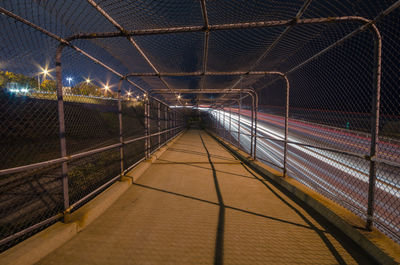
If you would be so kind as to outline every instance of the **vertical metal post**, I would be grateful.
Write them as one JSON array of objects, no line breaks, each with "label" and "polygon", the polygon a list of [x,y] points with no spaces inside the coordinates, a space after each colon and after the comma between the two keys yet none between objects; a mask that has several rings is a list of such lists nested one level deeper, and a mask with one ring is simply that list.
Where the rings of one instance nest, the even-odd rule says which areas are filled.
[{"label": "vertical metal post", "polygon": [[150,136],[152,132],[151,129],[151,115],[150,111],[151,111],[150,99],[147,95],[148,109],[147,113],[148,123],[148,135],[147,139],[148,143],[147,145],[148,149],[147,152],[148,158],[150,157],[151,149],[151,137],[148,136]]},{"label": "vertical metal post", "polygon": [[250,155],[252,158],[253,154],[253,139],[254,133],[253,135],[254,123],[254,95],[252,94],[250,94],[252,98],[252,105],[251,118],[251,122],[250,139]]},{"label": "vertical metal post", "polygon": [[[61,153],[61,157],[66,157],[67,155],[66,143],[65,128],[65,120],[64,107],[63,96],[62,75],[61,58],[63,49],[65,45],[62,43],[60,43],[57,49],[56,54],[56,69],[57,91],[58,114],[59,128],[60,147]],[[69,213],[67,212],[69,208],[69,198],[68,175],[68,169],[67,162],[63,162],[61,168],[61,173],[63,193],[64,217],[64,222],[67,222]]]},{"label": "vertical metal post", "polygon": [[217,111],[217,117],[215,118],[217,121],[217,128],[216,133],[218,136],[219,132],[219,114],[220,116],[219,110],[215,110]]},{"label": "vertical metal post", "polygon": [[[178,113],[174,112],[174,126],[172,127],[176,128],[177,126],[177,114]],[[175,128],[173,131],[174,132],[173,136],[175,136],[177,132]]]},{"label": "vertical metal post", "polygon": [[218,127],[217,118],[217,113],[215,109],[213,109],[214,115],[215,113],[214,120],[214,131],[217,135],[217,125]]},{"label": "vertical metal post", "polygon": [[219,115],[218,128],[219,135],[222,136],[221,131],[222,124],[221,123],[221,118],[222,114],[221,110],[218,110],[219,113],[217,114]]},{"label": "vertical metal post", "polygon": [[172,128],[176,127],[174,125],[174,114],[175,114],[174,110],[171,110],[171,138],[173,138],[174,134],[174,129]]},{"label": "vertical metal post", "polygon": [[217,114],[216,110],[213,110],[214,114],[215,112],[214,123],[214,131],[217,135],[217,125],[218,127],[217,118]]},{"label": "vertical metal post", "polygon": [[375,64],[373,76],[373,95],[372,106],[371,129],[371,135],[370,154],[369,158],[370,160],[369,181],[368,196],[367,215],[367,219],[366,226],[367,230],[372,230],[373,222],[375,194],[376,176],[376,163],[374,159],[377,155],[379,135],[380,98],[381,82],[381,51],[382,45],[381,36],[377,27],[373,24],[371,24],[369,29],[371,30],[374,36],[374,62]]},{"label": "vertical metal post", "polygon": [[231,122],[231,106],[229,106],[229,142],[232,143],[232,137]]},{"label": "vertical metal post", "polygon": [[257,127],[258,121],[257,117],[258,113],[258,96],[255,90],[254,92],[254,96],[255,100],[254,102],[255,106],[254,107],[255,111],[254,118],[254,142],[253,157],[254,161],[256,159],[257,143]]},{"label": "vertical metal post", "polygon": [[210,109],[209,110],[210,116],[211,122],[210,120],[211,124],[211,128],[214,132],[216,128],[216,124],[214,114],[214,110]]},{"label": "vertical metal post", "polygon": [[144,101],[144,118],[145,130],[145,134],[146,138],[144,142],[145,156],[146,160],[148,157],[148,137],[149,133],[148,128],[149,130],[148,121],[148,99],[147,97]]},{"label": "vertical metal post", "polygon": [[225,107],[222,107],[223,115],[223,128],[222,126],[223,130],[223,138],[226,139],[226,129],[225,124],[226,126],[225,122],[226,124],[225,119]]},{"label": "vertical metal post", "polygon": [[[168,109],[166,106],[164,113],[164,120],[163,125],[164,123],[164,130],[167,130],[168,129],[167,118],[167,113]],[[167,132],[163,134],[164,136],[164,144],[167,140],[167,135],[168,133]]]},{"label": "vertical metal post", "polygon": [[121,90],[123,79],[120,79],[118,86],[118,109],[119,129],[119,141],[121,145],[119,149],[120,151],[120,162],[121,178],[122,178],[124,170],[124,154],[123,137],[122,110],[122,103]]},{"label": "vertical metal post", "polygon": [[242,101],[241,96],[241,92],[240,94],[239,105],[238,120],[238,145],[239,149],[241,148],[240,139],[241,122],[241,103]]},{"label": "vertical metal post", "polygon": [[[171,115],[172,117],[171,112],[173,110],[169,109],[168,109],[168,129],[171,129],[172,127],[172,119]],[[170,130],[168,133],[168,139],[172,138],[171,137],[171,133],[172,134]]]},{"label": "vertical metal post", "polygon": [[162,103],[158,102],[157,107],[157,118],[158,134],[159,132],[158,139],[158,148],[162,147],[161,146],[161,133],[160,135],[161,129],[161,104]]},{"label": "vertical metal post", "polygon": [[286,177],[287,175],[287,163],[288,143],[288,128],[289,112],[289,108],[290,90],[290,86],[289,81],[286,75],[282,76],[285,80],[286,85],[285,92],[285,104],[284,131],[284,145],[283,164],[283,177]]}]

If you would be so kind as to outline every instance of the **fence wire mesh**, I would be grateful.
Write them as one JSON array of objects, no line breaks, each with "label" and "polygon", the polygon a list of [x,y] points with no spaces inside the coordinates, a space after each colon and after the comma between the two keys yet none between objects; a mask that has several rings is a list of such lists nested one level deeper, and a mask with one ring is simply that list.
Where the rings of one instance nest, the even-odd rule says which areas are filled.
[{"label": "fence wire mesh", "polygon": [[[0,237],[1,243],[0,252],[6,249],[62,218],[64,210],[74,211],[112,183],[121,173],[121,164],[120,147],[123,154],[123,170],[127,170],[145,157],[145,92],[149,90],[149,84],[142,81],[137,84],[129,80],[123,81],[121,87],[122,148],[120,136],[118,84],[121,77],[118,72],[128,73],[134,69],[149,72],[151,68],[126,38],[104,39],[90,41],[78,40],[73,43],[89,55],[70,47],[64,48],[61,56],[63,107],[65,133],[61,134],[65,139],[66,156],[79,156],[68,161],[66,174],[67,184],[63,183],[61,161],[50,161],[62,157],[62,151],[60,147],[60,107],[57,95],[57,81],[55,65],[56,52],[59,42],[25,24],[16,21],[1,13],[0,18],[1,28],[0,67],[0,147],[1,153],[0,170],[9,170],[16,167],[16,173],[2,173],[0,185]],[[0,6],[62,37],[66,37],[81,31],[94,31],[96,27],[109,30],[114,29],[88,2],[62,1],[43,2],[39,1],[1,1]],[[173,110],[164,104],[151,98],[150,127],[149,133],[162,133],[151,137],[149,151],[153,151],[177,134],[183,127],[167,133],[161,132],[179,124],[171,122]],[[92,29],[85,21],[91,17],[98,19]],[[73,15],[74,19],[61,20],[55,14]],[[130,63],[120,63],[124,60],[135,60],[135,67]],[[77,13],[68,13],[72,10],[81,10]],[[160,107],[160,118],[156,115]],[[28,165],[27,169],[19,168]],[[69,204],[65,204],[67,196]]]},{"label": "fence wire mesh", "polygon": [[[374,51],[374,35],[369,31],[361,31],[337,45],[325,49],[359,28],[359,22],[340,24],[301,25],[291,28],[278,42],[256,66],[248,58],[248,64],[243,67],[244,70],[254,69],[258,71],[279,71],[286,74],[290,82],[287,164],[288,175],[352,211],[367,221],[370,168],[371,130],[373,125],[374,73],[375,64]],[[376,154],[372,159],[376,164],[376,177],[373,221],[376,227],[396,241],[400,243],[399,218],[400,190],[399,143],[397,123],[400,121],[398,95],[399,77],[398,64],[398,35],[399,11],[397,10],[377,22],[382,37],[383,45],[379,137]],[[285,104],[285,84],[283,78],[271,76],[256,77],[246,76],[238,83],[232,82],[236,88],[243,87],[251,87],[257,91],[260,98],[257,133],[257,158],[274,169],[282,172],[284,166]],[[347,10],[338,9],[336,13],[320,4],[311,4],[303,17],[316,17],[315,12],[321,12],[327,16],[352,14],[352,10],[359,9],[358,15],[373,18],[393,2],[384,4],[380,2],[367,7],[362,4],[358,4]],[[235,142],[236,145],[250,154],[252,153],[251,110],[250,102],[245,102],[242,109],[241,132],[241,142]],[[237,135],[237,130],[233,129],[230,133],[226,131],[229,125],[223,118],[223,113],[228,114],[228,109],[210,111],[209,126],[217,130],[218,135],[229,141],[231,136]],[[252,50],[251,46],[244,45],[239,52],[229,56],[230,61],[242,62],[242,53]],[[265,33],[259,30],[258,36],[272,33],[266,29]],[[238,104],[230,102],[230,105],[238,109]],[[230,67],[236,63],[229,63]]]},{"label": "fence wire mesh", "polygon": [[[217,130],[218,134],[249,153],[256,153],[257,158],[278,171],[288,170],[289,175],[366,219],[370,178],[370,154],[374,91],[374,35],[367,29],[357,31],[364,22],[345,20],[339,23],[296,24],[300,19],[357,16],[372,20],[391,6],[395,6],[375,21],[382,37],[382,78],[377,153],[372,158],[377,168],[373,219],[375,226],[400,243],[399,219],[400,189],[400,93],[399,87],[400,13],[397,0],[357,1],[346,0],[308,1],[203,1],[207,10],[202,10],[202,1],[144,1],[130,2],[113,0],[101,1],[60,1],[1,0],[0,31],[0,145],[1,151],[0,170],[23,166],[59,158],[63,151],[58,138],[66,136],[65,155],[75,155],[116,144],[123,142],[123,170],[128,168],[177,134],[185,124],[178,109],[172,109],[151,98],[147,101],[143,94],[155,88],[177,92],[155,96],[171,105],[203,105],[219,107],[208,116],[208,126]],[[65,188],[62,181],[61,161],[49,165],[2,175],[1,185],[4,207],[0,207],[1,240],[56,215],[64,210]],[[81,201],[120,173],[120,145],[102,152],[94,153],[68,162],[68,193],[71,205]],[[253,137],[252,102],[250,96],[242,100],[239,122],[237,99],[223,103],[227,95],[205,93],[198,95],[179,93],[180,89],[204,89],[218,90],[235,88],[256,90],[258,97],[257,138]],[[61,62],[62,72],[61,79],[65,132],[60,132],[55,55],[61,39],[86,32],[92,37],[71,40],[62,51]],[[280,75],[238,76],[237,71],[279,71],[290,80],[287,151],[285,156],[285,80]],[[170,29],[189,26],[199,30],[176,33],[123,35],[130,30]],[[121,115],[122,129],[119,122],[118,81],[128,73],[155,73],[153,77],[141,76],[130,77],[122,82]],[[251,22],[283,21],[290,21],[278,26],[252,27]],[[185,76],[190,72],[203,73],[225,71],[225,75]],[[181,128],[140,140],[133,139],[177,127]],[[240,27],[215,30],[219,25],[241,23]],[[121,34],[111,38],[93,38],[104,32]],[[162,76],[162,72],[176,72],[173,76]],[[9,11],[25,20],[10,16]]]}]

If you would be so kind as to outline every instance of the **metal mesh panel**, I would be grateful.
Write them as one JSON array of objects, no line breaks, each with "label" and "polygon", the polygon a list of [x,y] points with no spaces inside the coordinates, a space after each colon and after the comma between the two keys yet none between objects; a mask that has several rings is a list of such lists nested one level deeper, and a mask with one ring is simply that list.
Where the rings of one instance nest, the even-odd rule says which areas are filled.
[{"label": "metal mesh panel", "polygon": [[400,205],[399,192],[400,180],[398,172],[399,170],[398,166],[394,166],[388,165],[384,163],[379,163],[377,171],[377,182],[375,190],[376,194],[375,214],[375,218],[378,229],[379,228],[395,240],[397,240],[399,236],[400,232],[400,221],[398,217],[400,213]]},{"label": "metal mesh panel", "polygon": [[[400,160],[399,33],[400,14],[398,2],[386,0],[374,1],[331,0],[325,1],[150,1],[94,1],[37,1],[0,1],[2,11],[0,17],[0,145],[1,149],[0,170],[76,155],[81,155],[68,162],[61,173],[60,161],[52,162],[50,171],[40,168],[19,171],[14,175],[4,174],[4,188],[9,186],[12,176],[27,176],[31,181],[15,186],[16,198],[22,198],[21,192],[37,179],[46,183],[57,183],[57,201],[50,210],[39,210],[30,223],[6,223],[5,237],[37,223],[64,210],[63,196],[70,195],[70,205],[89,198],[99,188],[177,134],[179,129],[135,141],[139,137],[184,125],[181,115],[186,108],[170,108],[152,98],[154,96],[172,106],[196,107],[203,104],[216,109],[210,113],[207,123],[226,139],[278,171],[289,175],[366,219],[368,210],[376,210],[371,220],[380,229],[399,243],[398,219]],[[374,56],[374,47],[379,36],[371,34],[370,27],[359,29],[362,25],[376,18],[375,24],[382,35],[382,73],[377,152],[372,154],[375,89],[377,60]],[[253,134],[255,110],[250,96],[242,100],[239,125],[237,100],[243,95],[228,95],[234,89],[256,91],[253,97],[258,96],[257,139]],[[212,89],[227,94],[179,92],[185,90]],[[61,42],[65,45],[61,55],[61,66],[55,62],[57,48]],[[9,205],[0,211],[1,220],[14,213]],[[68,192],[62,190],[62,176],[69,176]],[[57,82],[63,87],[63,101],[56,96]],[[286,107],[286,77],[290,84],[289,103]],[[120,167],[119,147],[123,149],[123,168]],[[233,107],[232,121],[228,122],[229,107]],[[166,93],[150,94],[152,89],[161,89]],[[368,190],[375,190],[375,198],[368,198]],[[55,65],[63,72],[56,78]],[[7,203],[14,202],[6,191]],[[110,149],[87,153],[112,145]],[[378,172],[369,172],[375,163]],[[146,111],[146,95],[151,100]],[[45,185],[51,192],[54,184]],[[254,71],[275,71],[262,74]],[[117,92],[122,77],[121,92]]]},{"label": "metal mesh panel", "polygon": [[[0,182],[0,235],[1,239],[9,237],[21,231],[55,216],[60,213],[63,209],[62,187],[60,175],[61,167],[60,163],[46,167],[41,167],[31,170],[2,176]],[[6,242],[0,246],[0,250],[4,250],[37,231],[37,228],[29,231],[25,237],[17,237]]]},{"label": "metal mesh panel", "polygon": [[[118,132],[119,128],[118,121],[118,114],[117,101],[109,99],[104,100],[100,99],[83,99],[81,103],[66,101],[70,98],[67,95],[65,105],[65,115],[66,133],[67,149],[69,154],[77,153],[77,152],[101,147],[117,143],[118,141]],[[71,96],[71,100],[73,100],[73,96]]]},{"label": "metal mesh panel", "polygon": [[120,173],[120,158],[118,148],[86,157],[73,162],[69,163],[68,176],[69,196],[71,205],[84,198],[88,195]]},{"label": "metal mesh panel", "polygon": [[57,116],[57,103],[53,100],[49,100],[41,94],[19,94],[17,95],[7,92],[3,89],[0,93],[0,121],[1,125],[0,130],[0,142],[2,157],[0,160],[0,169],[19,166],[32,163],[40,162],[58,157],[60,153],[59,142]]}]

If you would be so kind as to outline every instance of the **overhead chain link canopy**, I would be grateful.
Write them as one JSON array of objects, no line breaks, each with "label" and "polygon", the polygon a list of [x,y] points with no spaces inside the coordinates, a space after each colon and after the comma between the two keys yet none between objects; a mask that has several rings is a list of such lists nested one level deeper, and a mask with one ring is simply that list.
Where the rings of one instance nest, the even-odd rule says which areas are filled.
[{"label": "overhead chain link canopy", "polygon": [[[396,1],[353,1],[343,0],[321,1],[203,1],[25,1],[12,1],[0,1],[3,8],[63,39],[71,39],[71,44],[97,59],[123,76],[132,73],[154,73],[157,77],[130,77],[131,81],[147,91],[154,88],[176,90],[176,94],[161,96],[171,104],[179,104],[179,89],[227,89],[235,87],[253,87],[263,95],[279,92],[281,86],[276,76],[238,77],[228,73],[239,71],[277,71],[290,74],[293,93],[312,94],[320,101],[321,97],[328,99],[325,107],[330,107],[339,99],[344,98],[343,108],[355,107],[349,101],[360,96],[366,98],[365,103],[368,107],[361,104],[357,107],[363,111],[369,110],[370,87],[373,64],[373,36],[365,30],[359,32],[338,46],[333,47],[312,61],[307,60],[365,24],[359,19],[342,18],[348,16],[378,21],[379,28],[390,46],[398,45],[395,22],[398,17],[398,10],[382,18],[376,17],[391,6]],[[57,41],[5,15],[1,17],[2,33],[1,69],[30,75],[38,74],[38,66],[53,66]],[[92,77],[104,83],[117,84],[119,77],[95,63],[86,56],[73,49],[65,49],[62,58],[64,76],[73,76],[76,82],[85,77]],[[164,72],[202,72],[226,72],[220,76],[159,76]],[[394,88],[396,79],[390,74],[382,78],[390,94],[397,93]],[[201,103],[201,99],[208,96],[195,96],[186,94],[181,96],[192,104]],[[305,22],[304,19],[327,18],[331,22],[340,17],[341,23]],[[383,69],[388,64],[396,64],[396,58],[391,58],[392,47],[386,53],[387,60],[383,60]],[[260,97],[260,104],[273,105],[279,97]],[[110,38],[96,38],[105,32],[118,37]],[[326,89],[317,92],[320,82],[324,82]],[[321,68],[327,71],[326,75],[322,72],[312,71]],[[303,101],[301,96],[293,98]],[[351,73],[351,77],[343,73]]]}]

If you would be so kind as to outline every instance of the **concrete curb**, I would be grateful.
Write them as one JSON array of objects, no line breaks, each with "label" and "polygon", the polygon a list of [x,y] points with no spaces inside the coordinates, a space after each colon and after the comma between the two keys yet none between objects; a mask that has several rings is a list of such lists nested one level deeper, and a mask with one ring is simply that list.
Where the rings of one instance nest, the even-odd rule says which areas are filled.
[{"label": "concrete curb", "polygon": [[141,177],[155,160],[160,159],[161,155],[183,134],[183,131],[153,154],[148,160],[143,161],[127,173],[121,180],[116,182],[99,194],[89,202],[71,214],[68,223],[58,222],[11,248],[0,254],[0,264],[5,265],[27,265],[34,264],[38,262],[47,255],[64,244],[71,239],[78,233],[83,230],[98,217],[102,214],[119,198],[128,190],[132,183]]},{"label": "concrete curb", "polygon": [[372,257],[380,264],[398,264],[393,258],[372,242],[364,235],[341,217],[307,192],[300,189],[288,181],[289,178],[283,178],[272,173],[261,165],[262,164],[252,160],[249,160],[247,155],[233,147],[212,133],[207,131],[208,133],[230,152],[236,157],[256,172],[267,179],[271,180],[273,184],[284,189],[289,193],[293,195],[320,214],[322,216],[351,239],[362,249]]}]

